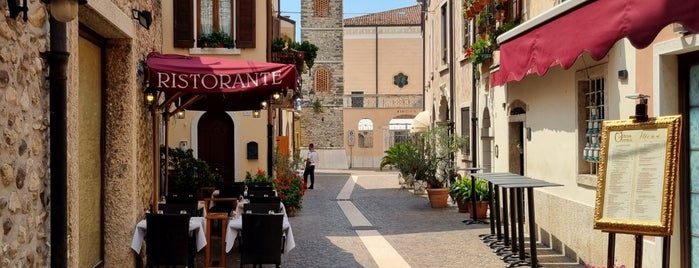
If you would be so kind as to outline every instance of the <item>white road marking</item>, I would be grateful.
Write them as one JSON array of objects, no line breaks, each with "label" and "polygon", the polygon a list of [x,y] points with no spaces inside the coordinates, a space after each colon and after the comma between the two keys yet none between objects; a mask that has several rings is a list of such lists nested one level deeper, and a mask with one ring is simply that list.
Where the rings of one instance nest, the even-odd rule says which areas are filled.
[{"label": "white road marking", "polygon": [[[379,267],[389,267],[393,268],[410,267],[410,266],[380,233],[375,230],[356,230],[357,234],[372,257]],[[373,225],[363,215],[353,203],[352,201],[348,201],[350,197],[359,176],[353,175],[348,180],[340,192],[337,197],[337,201],[345,216],[353,227],[368,227]]]}]

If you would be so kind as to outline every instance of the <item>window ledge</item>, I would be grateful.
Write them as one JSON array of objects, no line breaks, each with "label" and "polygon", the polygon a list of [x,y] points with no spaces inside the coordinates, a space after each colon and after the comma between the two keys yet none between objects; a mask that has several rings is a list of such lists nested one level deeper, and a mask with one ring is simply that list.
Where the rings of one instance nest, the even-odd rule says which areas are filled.
[{"label": "window ledge", "polygon": [[239,55],[241,54],[241,50],[237,48],[231,48],[233,49],[225,48],[200,48],[196,47],[198,48],[190,48],[189,50],[189,54],[194,55]]},{"label": "window ledge", "polygon": [[597,175],[585,174],[578,174],[576,180],[577,184],[581,186],[591,187],[596,188],[597,186]]}]

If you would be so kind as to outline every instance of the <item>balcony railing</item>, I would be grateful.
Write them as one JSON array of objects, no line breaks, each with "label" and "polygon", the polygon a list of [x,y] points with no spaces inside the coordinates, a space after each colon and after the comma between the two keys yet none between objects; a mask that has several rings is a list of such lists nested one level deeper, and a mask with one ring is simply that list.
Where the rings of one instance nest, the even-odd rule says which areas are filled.
[{"label": "balcony railing", "polygon": [[346,108],[423,108],[423,94],[395,94],[391,95],[387,94],[356,94],[352,95],[343,95],[343,107]]}]

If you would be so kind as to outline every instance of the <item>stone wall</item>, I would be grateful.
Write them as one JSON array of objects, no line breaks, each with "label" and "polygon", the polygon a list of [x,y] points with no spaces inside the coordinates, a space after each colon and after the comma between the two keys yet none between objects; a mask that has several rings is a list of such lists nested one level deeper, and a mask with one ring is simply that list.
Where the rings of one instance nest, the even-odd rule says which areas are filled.
[{"label": "stone wall", "polygon": [[343,130],[342,125],[343,111],[341,107],[324,106],[321,113],[315,113],[311,107],[302,109],[300,119],[302,128],[300,133],[301,139],[301,146],[307,147],[309,143],[314,143],[314,147],[321,148],[344,147],[343,140]]},{"label": "stone wall", "polygon": [[314,0],[301,0],[301,40],[308,41],[319,47],[313,68],[324,67],[331,71],[330,92],[317,92],[313,87],[314,83],[312,75],[313,69],[302,75],[303,82],[302,87],[303,94],[307,96],[311,91],[317,94],[312,97],[321,100],[323,108],[323,113],[314,113],[312,107],[312,99],[305,97],[306,101],[301,114],[301,145],[306,146],[312,142],[318,147],[344,147],[343,140],[342,97],[344,93],[343,64],[343,34],[342,23],[343,17],[341,0],[328,0],[330,12],[328,17],[315,17],[313,9]]},{"label": "stone wall", "polygon": [[[76,184],[79,134],[75,131],[78,124],[77,93],[79,73],[77,64],[79,27],[85,27],[104,39],[102,45],[105,51],[104,74],[105,78],[104,125],[105,140],[103,178],[105,185],[102,190],[105,197],[104,211],[103,258],[105,267],[129,267],[136,263],[129,246],[135,223],[141,219],[151,200],[153,186],[152,119],[142,103],[141,81],[137,76],[137,65],[148,53],[160,47],[162,33],[159,20],[160,6],[158,1],[141,0],[135,1],[115,0],[111,1],[90,1],[89,8],[81,7],[79,18],[67,24],[67,42],[71,53],[67,70],[68,120],[68,220],[68,267],[79,267],[79,218],[88,216],[76,214],[76,199],[80,198]],[[45,5],[38,1],[29,1],[29,21],[9,18],[6,6],[1,4],[0,29],[0,144],[0,222],[3,228],[0,234],[0,267],[50,267],[50,226],[49,111],[48,65],[39,54],[49,50],[49,14]],[[151,11],[155,20],[149,30],[143,29],[130,17],[132,8]],[[87,215],[94,218],[100,215]]]},{"label": "stone wall", "polygon": [[13,19],[4,14],[9,14],[4,3],[0,20],[0,136],[0,202],[0,222],[2,226],[0,237],[0,267],[42,267],[48,265],[49,253],[49,220],[48,205],[49,201],[48,138],[48,93],[44,84],[46,74],[40,53],[47,50],[49,41],[46,12],[42,5],[29,9],[29,19],[26,23],[20,17]]}]

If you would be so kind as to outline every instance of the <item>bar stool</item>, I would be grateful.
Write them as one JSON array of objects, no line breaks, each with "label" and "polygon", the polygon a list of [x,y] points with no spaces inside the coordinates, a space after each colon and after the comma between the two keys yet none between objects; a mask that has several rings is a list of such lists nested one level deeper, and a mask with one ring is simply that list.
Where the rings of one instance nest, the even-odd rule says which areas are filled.
[{"label": "bar stool", "polygon": [[[208,210],[213,206],[213,202],[230,202],[234,210],[237,206],[237,198],[206,198],[204,207],[206,223],[206,233],[207,243],[205,255],[205,267],[210,268],[225,268],[226,266],[225,237],[230,211],[225,211],[221,212]],[[211,254],[214,239],[220,241],[219,262],[217,266],[214,266]],[[212,224],[216,221],[220,221],[220,236],[212,235]]]}]

